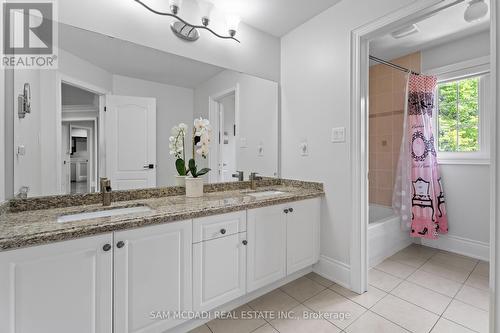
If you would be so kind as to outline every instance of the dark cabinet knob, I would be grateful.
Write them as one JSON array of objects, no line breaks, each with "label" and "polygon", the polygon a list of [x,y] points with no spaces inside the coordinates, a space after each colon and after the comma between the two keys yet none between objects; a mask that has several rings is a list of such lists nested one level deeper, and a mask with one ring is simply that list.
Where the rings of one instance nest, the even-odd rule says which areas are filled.
[{"label": "dark cabinet knob", "polygon": [[126,244],[122,241],[118,241],[120,242],[117,242],[117,247],[120,248],[124,247],[125,245]]},{"label": "dark cabinet knob", "polygon": [[284,213],[287,214],[288,214],[289,210],[290,209],[284,209]]},{"label": "dark cabinet knob", "polygon": [[106,244],[103,246],[103,250],[106,252],[110,250],[111,249],[111,245],[110,244]]},{"label": "dark cabinet knob", "polygon": [[293,208],[289,208],[289,212],[292,213],[294,211]]},{"label": "dark cabinet knob", "polygon": [[226,229],[221,229],[220,232],[221,234],[225,234],[226,233]]},{"label": "dark cabinet knob", "polygon": [[247,245],[248,244],[247,240],[243,240],[242,243],[243,245]]}]

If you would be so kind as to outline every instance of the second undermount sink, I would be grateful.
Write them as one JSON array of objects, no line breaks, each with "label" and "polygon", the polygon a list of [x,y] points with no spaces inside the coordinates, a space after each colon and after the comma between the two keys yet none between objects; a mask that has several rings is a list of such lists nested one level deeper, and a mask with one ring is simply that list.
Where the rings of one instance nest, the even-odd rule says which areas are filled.
[{"label": "second undermount sink", "polygon": [[118,208],[102,210],[98,211],[86,212],[74,214],[64,215],[59,216],[57,220],[58,223],[64,223],[92,219],[96,218],[109,217],[115,216],[132,214],[139,213],[145,213],[153,211],[150,207],[146,206],[136,206],[134,207]]},{"label": "second undermount sink", "polygon": [[274,190],[267,190],[269,191],[265,191],[248,193],[246,194],[255,198],[259,198],[273,196],[278,195],[286,193],[285,192]]}]

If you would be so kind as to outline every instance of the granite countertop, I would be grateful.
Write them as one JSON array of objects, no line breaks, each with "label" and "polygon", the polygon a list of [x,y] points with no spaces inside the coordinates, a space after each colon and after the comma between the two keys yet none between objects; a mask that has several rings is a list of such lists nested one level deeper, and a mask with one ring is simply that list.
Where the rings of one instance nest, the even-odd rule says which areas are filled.
[{"label": "granite countertop", "polygon": [[[204,194],[203,198],[187,198],[183,195],[172,195],[160,197],[118,201],[112,203],[111,207],[104,207],[100,204],[91,204],[45,209],[14,211],[7,211],[0,215],[0,251],[37,245],[95,235],[115,231],[190,219],[200,217],[220,214],[273,205],[324,196],[322,185],[317,183],[303,183],[309,186],[301,186],[300,182],[284,182],[278,185],[259,187],[257,191],[277,190],[285,193],[281,194],[257,198],[248,195],[249,191],[244,189],[216,191]],[[57,223],[58,216],[109,209],[131,207],[136,206],[149,206],[153,211],[109,217],[96,218],[87,220],[63,223]]]}]

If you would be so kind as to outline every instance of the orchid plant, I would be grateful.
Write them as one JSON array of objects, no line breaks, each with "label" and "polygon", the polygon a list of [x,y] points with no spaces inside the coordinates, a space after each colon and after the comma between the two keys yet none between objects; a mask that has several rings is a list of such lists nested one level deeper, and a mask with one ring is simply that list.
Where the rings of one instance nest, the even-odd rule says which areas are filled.
[{"label": "orchid plant", "polygon": [[169,143],[170,155],[172,155],[176,158],[175,165],[179,176],[186,176],[189,172],[186,166],[185,149],[185,139],[187,131],[188,126],[184,123],[180,123],[179,125],[173,127],[171,132],[172,136],[171,135],[169,139]]},{"label": "orchid plant", "polygon": [[201,156],[206,159],[208,156],[212,130],[209,121],[200,117],[194,120],[194,127],[193,131],[192,150],[193,158],[189,160],[188,167],[192,177],[197,178],[206,174],[211,170],[208,168],[204,168],[198,171],[195,158],[196,154]]}]

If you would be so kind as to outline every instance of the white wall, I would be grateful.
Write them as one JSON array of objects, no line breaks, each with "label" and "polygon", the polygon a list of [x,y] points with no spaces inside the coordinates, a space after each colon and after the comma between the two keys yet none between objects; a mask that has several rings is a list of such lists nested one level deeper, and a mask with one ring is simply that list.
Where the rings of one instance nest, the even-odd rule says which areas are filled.
[{"label": "white wall", "polygon": [[[237,35],[243,43],[219,39],[207,32],[202,31],[200,39],[195,43],[187,43],[174,36],[169,26],[173,19],[151,13],[134,1],[114,0],[103,1],[99,0],[65,0],[58,1],[59,21],[70,25],[105,34],[175,54],[227,68],[278,81],[280,68],[280,40],[274,37],[242,23]],[[194,0],[185,0],[181,9],[182,16],[192,22],[199,22],[199,9]],[[216,12],[214,17],[211,21],[211,27],[218,31],[226,31],[224,19]],[[161,0],[145,1],[149,5],[158,10],[168,11],[168,1]]]},{"label": "white wall", "polygon": [[[334,144],[330,142],[331,131],[332,127],[346,127],[349,139],[350,99],[350,34],[352,30],[412,2],[408,0],[384,0],[374,1],[351,0],[340,2],[289,33],[282,38],[281,61],[282,105],[282,153],[283,177],[324,182],[326,195],[322,208],[321,237],[321,264],[329,265],[331,277],[345,284],[349,284],[349,257],[350,236],[352,223],[359,223],[351,218],[351,203],[349,155],[350,143]],[[299,143],[306,138],[309,145],[309,155],[303,158],[299,152]]]},{"label": "white wall", "polygon": [[183,122],[191,126],[193,121],[193,105],[194,93],[192,89],[157,83],[123,76],[113,75],[113,93],[117,95],[124,95],[144,97],[152,97],[156,98],[157,106],[156,127],[157,139],[156,143],[157,169],[157,186],[173,186],[175,182],[176,169],[174,164],[176,160],[169,153],[169,138],[171,135],[171,128],[181,122]]},{"label": "white wall", "polygon": [[[423,242],[427,245],[451,251],[456,251],[473,256],[480,256],[488,260],[487,246],[489,242],[490,177],[490,165],[456,165],[440,164],[446,199],[446,205],[448,214],[449,234],[437,240]],[[422,72],[480,57],[489,56],[490,52],[490,40],[489,32],[487,31],[422,51]],[[491,107],[486,110],[491,113]]]},{"label": "white wall", "polygon": [[422,72],[433,69],[460,62],[471,59],[487,56],[490,54],[490,39],[489,31],[479,33],[435,47],[428,49],[421,50],[422,58]]},{"label": "white wall", "polygon": [[[262,175],[272,177],[277,173],[278,159],[278,83],[232,71],[226,70],[195,88],[195,117],[203,116],[209,118],[209,97],[219,94],[229,89],[239,86],[239,95],[237,101],[239,112],[239,121],[237,121],[237,134],[240,141],[236,145],[236,169],[244,172],[246,177],[251,172],[257,172]],[[216,161],[210,160],[210,166],[213,170],[217,169]],[[261,157],[258,153],[258,147],[261,143],[264,151]],[[247,143],[240,145],[243,137]],[[210,119],[212,124],[216,120]],[[217,134],[214,132],[214,139]]]},{"label": "white wall", "polygon": [[[0,203],[5,200],[5,144],[6,140],[5,127],[5,112],[6,108],[5,95],[5,88],[1,88],[0,89],[0,143],[1,141],[0,148]],[[4,87],[6,86],[5,77],[5,71],[2,69],[0,69],[0,82],[2,85]]]}]

